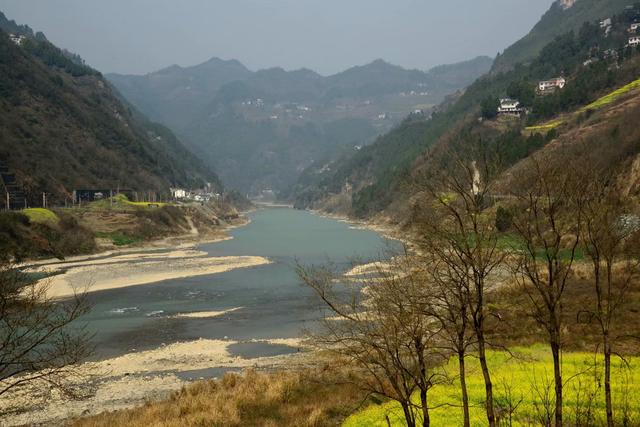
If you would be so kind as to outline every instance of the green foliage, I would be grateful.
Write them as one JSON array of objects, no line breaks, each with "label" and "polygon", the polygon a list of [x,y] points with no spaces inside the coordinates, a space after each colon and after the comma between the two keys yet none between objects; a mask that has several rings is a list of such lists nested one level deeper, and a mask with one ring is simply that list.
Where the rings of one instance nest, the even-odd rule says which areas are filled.
[{"label": "green foliage", "polygon": [[484,119],[493,119],[498,115],[497,110],[500,104],[499,98],[494,96],[485,97],[481,102],[480,106],[481,110],[481,114]]},{"label": "green foliage", "polygon": [[30,209],[25,209],[21,212],[28,217],[31,222],[36,223],[52,224],[54,225],[58,223],[61,219],[52,211],[47,209],[41,208],[28,208]]},{"label": "green foliage", "polygon": [[496,212],[495,225],[497,230],[501,232],[505,232],[510,230],[512,226],[513,220],[513,214],[510,210],[503,207],[503,206],[499,205]]},{"label": "green foliage", "polygon": [[22,45],[24,49],[40,59],[44,63],[48,66],[61,69],[75,77],[85,76],[89,75],[93,76],[100,75],[99,72],[81,63],[75,62],[71,59],[61,50],[46,40],[39,41],[35,39],[27,38]]},{"label": "green foliage", "polygon": [[119,246],[126,246],[134,244],[140,242],[140,238],[133,237],[120,232],[97,232],[95,237],[110,239],[114,245]]},{"label": "green foliage", "polygon": [[[48,221],[32,222],[26,214],[14,212],[0,212],[0,260],[4,262],[12,260],[18,261],[30,258],[49,257],[63,258],[67,256],[88,253],[95,251],[95,243],[92,232],[81,226],[71,215],[61,212],[53,212],[49,211],[48,218],[58,218],[56,222]],[[37,215],[36,220],[42,220],[42,216]]]}]

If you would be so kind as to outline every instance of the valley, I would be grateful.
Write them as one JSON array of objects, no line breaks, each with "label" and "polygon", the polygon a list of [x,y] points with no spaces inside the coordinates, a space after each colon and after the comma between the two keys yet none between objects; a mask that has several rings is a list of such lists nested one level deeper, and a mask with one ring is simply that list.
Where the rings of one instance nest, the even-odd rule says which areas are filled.
[{"label": "valley", "polygon": [[[465,0],[458,4],[369,4],[365,11],[344,3],[336,15],[328,16],[308,4],[163,4],[153,8],[75,5],[70,10],[87,19],[84,43],[99,45],[136,17],[136,36],[110,51],[82,51],[125,72],[104,74],[43,35],[0,14],[0,190],[0,336],[0,425],[137,426],[416,426],[632,427],[640,424],[640,130],[640,3],[620,0],[548,0],[540,20],[532,25],[533,4],[496,0],[495,8]],[[334,71],[322,74],[309,69],[255,66],[276,61],[296,65],[313,45]],[[68,17],[42,3],[48,15],[11,7],[54,29],[51,40],[63,40]],[[135,75],[121,62],[131,48],[142,63],[197,63],[183,58],[212,58],[193,66],[174,65]],[[382,60],[363,61],[359,51],[406,59],[398,63],[437,63],[434,58],[449,58],[452,64],[416,69]],[[229,46],[236,49],[252,68],[235,59],[221,59]],[[343,42],[353,56],[339,59]],[[420,14],[421,25],[407,25]],[[286,35],[286,47],[274,47]],[[226,28],[224,18],[239,28]]]}]

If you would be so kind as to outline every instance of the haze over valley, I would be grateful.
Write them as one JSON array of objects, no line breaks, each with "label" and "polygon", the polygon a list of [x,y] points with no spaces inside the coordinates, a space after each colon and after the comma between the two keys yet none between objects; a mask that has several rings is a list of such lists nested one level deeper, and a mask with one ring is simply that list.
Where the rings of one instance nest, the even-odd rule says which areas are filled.
[{"label": "haze over valley", "polygon": [[640,426],[640,127],[640,2],[629,0],[517,0],[428,2],[251,0],[169,1],[0,0],[0,426],[330,426],[361,427]]}]

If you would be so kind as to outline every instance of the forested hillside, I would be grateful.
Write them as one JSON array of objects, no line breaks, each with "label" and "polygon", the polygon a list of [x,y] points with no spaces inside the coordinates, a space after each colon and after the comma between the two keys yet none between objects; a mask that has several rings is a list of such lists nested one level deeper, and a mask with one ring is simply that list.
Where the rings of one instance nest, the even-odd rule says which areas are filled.
[{"label": "forested hillside", "polygon": [[[32,201],[41,200],[43,191],[48,193],[50,202],[63,203],[75,188],[125,188],[144,191],[168,192],[169,185],[200,186],[207,182],[218,184],[217,176],[198,159],[189,152],[167,128],[151,122],[130,106],[123,104],[117,94],[99,72],[85,65],[78,56],[62,50],[50,43],[42,33],[35,34],[28,26],[19,26],[0,15],[0,141],[0,160],[14,174]],[[19,41],[10,39],[10,34],[24,36]]]},{"label": "forested hillside", "polygon": [[213,58],[205,63],[192,67],[173,66],[144,76],[109,75],[108,77],[130,101],[148,115],[173,129],[219,173],[227,185],[256,195],[267,189],[282,191],[294,183],[302,170],[319,159],[334,158],[341,153],[354,151],[389,130],[410,113],[417,110],[427,113],[447,95],[464,87],[489,69],[492,59],[481,57],[463,63],[439,67],[429,71],[407,70],[380,60],[327,77],[306,69],[291,71],[275,68],[252,72],[237,61]]},{"label": "forested hillside", "polygon": [[505,71],[519,63],[525,63],[534,59],[540,52],[544,46],[558,36],[571,31],[578,31],[585,22],[592,22],[606,19],[621,11],[634,2],[627,0],[578,0],[570,7],[566,9],[561,6],[559,2],[554,2],[549,10],[525,37],[515,43],[507,49],[497,58],[493,67],[494,72]]},{"label": "forested hillside", "polygon": [[[630,24],[640,19],[640,6],[625,7],[619,7],[616,14],[608,14],[582,23],[578,31],[569,31],[556,37],[545,32],[535,39],[537,43],[552,38],[530,62],[484,76],[468,87],[464,94],[443,104],[432,117],[412,116],[395,129],[354,155],[348,155],[335,162],[318,163],[304,172],[291,194],[297,206],[326,209],[364,218],[386,211],[390,216],[403,210],[412,193],[407,187],[416,169],[446,167],[446,153],[452,150],[470,157],[476,146],[491,147],[491,153],[499,158],[503,170],[562,135],[563,126],[574,121],[558,118],[583,108],[582,115],[589,115],[593,109],[587,105],[610,92],[635,80],[640,73],[640,60],[637,48],[628,46]],[[521,117],[496,117],[500,98],[517,98],[522,109],[528,112]],[[537,92],[538,81],[564,75],[567,82],[563,89],[543,94]],[[600,21],[612,17],[612,26],[601,27]],[[561,11],[572,19],[578,19],[568,11]],[[422,153],[428,153],[429,161],[423,160]],[[555,3],[550,13],[558,13]],[[434,157],[443,163],[433,163]],[[581,4],[580,0],[572,8]]]}]

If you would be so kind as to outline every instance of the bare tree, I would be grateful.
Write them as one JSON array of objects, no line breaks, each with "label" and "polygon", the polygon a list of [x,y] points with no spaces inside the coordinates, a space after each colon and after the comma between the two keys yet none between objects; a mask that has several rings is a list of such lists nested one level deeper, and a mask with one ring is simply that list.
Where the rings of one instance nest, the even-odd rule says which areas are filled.
[{"label": "bare tree", "polygon": [[536,321],[545,329],[553,357],[554,373],[555,406],[554,410],[555,426],[560,427],[563,422],[563,387],[561,359],[563,345],[562,341],[563,319],[562,302],[566,287],[571,275],[580,239],[581,209],[580,193],[577,186],[577,176],[565,165],[560,165],[547,162],[543,166],[542,162],[534,158],[530,162],[531,167],[520,191],[516,192],[518,207],[514,220],[514,228],[522,243],[520,255],[516,260],[516,278],[523,286],[531,303]]},{"label": "bare tree", "polygon": [[475,343],[485,385],[486,399],[485,403],[488,422],[491,427],[496,425],[493,391],[493,386],[486,356],[487,343],[486,324],[488,314],[486,296],[490,283],[490,276],[498,271],[506,257],[506,252],[501,250],[498,244],[499,234],[495,227],[495,218],[486,210],[487,202],[490,198],[491,178],[494,174],[491,166],[492,162],[485,159],[481,163],[460,157],[451,152],[452,162],[441,175],[422,178],[420,183],[423,199],[416,206],[417,212],[413,219],[414,224],[419,230],[422,237],[418,243],[424,251],[436,257],[457,279],[452,281],[453,287],[451,291],[456,292],[455,288],[461,286],[459,295],[464,297],[470,321],[470,325],[475,335]]},{"label": "bare tree", "polygon": [[0,397],[23,387],[38,387],[42,384],[68,395],[75,395],[76,391],[69,380],[77,374],[74,365],[90,353],[89,337],[83,328],[77,327],[74,322],[87,311],[89,307],[84,297],[80,295],[65,301],[54,301],[47,296],[47,287],[29,281],[25,274],[7,264],[3,264],[0,268]]},{"label": "bare tree", "polygon": [[[314,339],[319,346],[343,358],[357,368],[365,372],[358,385],[368,393],[378,395],[398,402],[402,408],[406,422],[409,427],[430,425],[428,391],[444,377],[439,367],[447,357],[439,352],[436,342],[439,331],[439,323],[434,319],[424,315],[423,284],[405,259],[395,261],[390,269],[378,267],[372,277],[349,278],[350,285],[344,283],[331,267],[310,267],[298,266],[297,271],[304,282],[316,291],[329,309],[329,315],[324,324],[323,332],[315,335]],[[419,396],[419,404],[412,399],[416,392]],[[351,286],[351,292],[345,293],[345,286]]]},{"label": "bare tree", "polygon": [[638,281],[640,262],[628,249],[638,241],[631,241],[635,234],[637,238],[638,227],[636,217],[629,215],[630,211],[626,201],[615,188],[603,180],[595,180],[588,189],[589,197],[583,205],[583,240],[586,254],[591,264],[592,269],[591,280],[593,281],[595,297],[595,308],[587,311],[590,321],[595,321],[598,326],[601,337],[602,350],[604,354],[604,385],[606,408],[607,426],[613,427],[614,419],[611,386],[611,363],[619,322],[620,312],[624,308],[633,285]]},{"label": "bare tree", "polygon": [[[461,274],[460,269],[454,268],[438,259],[421,261],[420,265],[429,267],[423,271],[427,278],[429,298],[425,307],[429,310],[427,314],[438,320],[441,325],[441,334],[443,345],[457,356],[463,413],[463,427],[470,427],[469,397],[466,381],[466,357],[469,350],[475,343],[470,322],[469,313],[470,289],[468,277]],[[423,252],[419,258],[424,258],[428,256]]]}]

